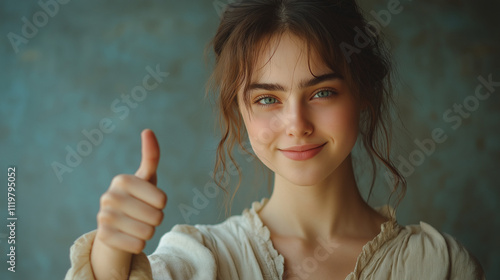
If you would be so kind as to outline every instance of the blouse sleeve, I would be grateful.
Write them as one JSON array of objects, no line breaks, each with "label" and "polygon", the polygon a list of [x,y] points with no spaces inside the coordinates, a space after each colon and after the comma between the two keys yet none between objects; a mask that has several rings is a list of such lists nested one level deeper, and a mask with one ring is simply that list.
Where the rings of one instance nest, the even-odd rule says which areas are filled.
[{"label": "blouse sleeve", "polygon": [[403,261],[403,266],[406,271],[406,276],[409,277],[419,275],[419,279],[444,279],[449,280],[462,279],[479,280],[486,279],[481,267],[464,247],[451,236],[440,232],[428,224],[421,222],[419,226],[410,226],[406,227],[412,232],[405,238],[403,244],[405,244],[399,259]]},{"label": "blouse sleeve", "polygon": [[484,272],[478,261],[454,238],[447,234],[443,234],[446,241],[448,250],[450,267],[449,274],[449,279],[477,279],[484,280],[485,276]]},{"label": "blouse sleeve", "polygon": [[[216,279],[217,273],[216,261],[213,254],[205,245],[207,241],[205,237],[194,226],[184,225],[176,225],[172,229],[161,238],[159,245],[153,254],[147,257],[144,253],[133,255],[130,272],[130,280],[167,279],[171,280],[184,279]],[[75,241],[70,250],[71,267],[65,276],[65,280],[80,279],[95,279],[92,269],[90,259],[90,253],[96,232],[95,230],[81,236]],[[116,271],[117,276],[128,272],[122,271]]]},{"label": "blouse sleeve", "polygon": [[[80,279],[95,279],[92,269],[90,259],[90,254],[93,242],[96,234],[96,229],[79,237],[74,243],[70,249],[70,255],[71,267],[66,274],[65,280]],[[133,255],[130,270],[130,280],[146,280],[153,279],[150,264],[144,252],[139,254]],[[123,273],[128,273],[121,271],[117,271],[116,274],[118,276]]]},{"label": "blouse sleeve", "polygon": [[211,251],[207,247],[207,242],[210,242],[196,227],[188,225],[176,225],[171,230],[162,237],[158,246],[154,253],[148,257],[150,261],[153,274],[156,279],[170,279],[174,280],[181,279],[216,279],[217,275],[217,268],[216,259]]}]

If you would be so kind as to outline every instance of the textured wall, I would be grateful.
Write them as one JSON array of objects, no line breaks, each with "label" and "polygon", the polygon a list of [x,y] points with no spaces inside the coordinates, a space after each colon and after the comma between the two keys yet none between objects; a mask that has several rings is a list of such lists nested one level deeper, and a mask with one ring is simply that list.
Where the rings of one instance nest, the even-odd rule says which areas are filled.
[{"label": "textured wall", "polygon": [[[212,198],[187,220],[181,214],[180,207],[193,205],[194,193],[210,183],[217,139],[211,105],[203,98],[205,81],[211,70],[204,65],[203,50],[218,25],[218,15],[212,1],[72,1],[50,7],[49,16],[36,1],[2,1],[0,5],[0,95],[1,191],[0,220],[7,225],[7,166],[17,166],[16,215],[16,273],[7,272],[7,226],[0,226],[1,264],[0,279],[61,279],[69,266],[68,249],[78,236],[95,228],[99,197],[107,188],[112,177],[119,173],[133,173],[140,161],[140,131],[147,126],[157,132],[163,156],[159,168],[159,185],[169,196],[165,220],[145,249],[148,254],[153,251],[162,233],[178,223],[214,223],[223,220],[222,194]],[[402,1],[389,20],[385,11],[390,1],[376,0],[362,3],[371,20],[377,19],[370,11],[383,16],[381,28],[388,33],[393,46],[400,77],[398,104],[406,131],[398,132],[396,155],[405,165],[409,186],[407,195],[398,211],[398,219],[403,224],[425,221],[457,238],[480,260],[490,279],[500,279],[500,242],[497,236],[500,220],[491,216],[499,208],[498,165],[500,158],[500,136],[499,85],[476,92],[479,76],[500,82],[500,40],[496,12],[500,5],[492,1]],[[236,214],[267,193],[263,182],[252,182],[252,162],[247,163],[244,157],[239,157],[247,173],[232,209]],[[144,94],[141,90],[144,76],[158,67],[160,72]],[[387,184],[381,179],[374,202],[381,201]],[[84,133],[101,130],[103,137],[88,142]],[[53,169],[54,161],[67,167],[59,179]],[[415,141],[428,143],[429,151],[422,151]],[[84,155],[80,159],[70,155],[78,148]],[[228,179],[232,185],[237,183],[237,175]],[[442,135],[431,140],[433,131]],[[125,99],[134,92],[136,99]]]}]

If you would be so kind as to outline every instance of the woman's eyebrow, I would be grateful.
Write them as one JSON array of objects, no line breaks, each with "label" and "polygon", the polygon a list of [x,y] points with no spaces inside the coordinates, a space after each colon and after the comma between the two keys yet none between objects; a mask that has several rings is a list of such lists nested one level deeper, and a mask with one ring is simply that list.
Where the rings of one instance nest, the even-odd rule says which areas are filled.
[{"label": "woman's eyebrow", "polygon": [[[299,83],[299,88],[303,89],[304,88],[310,87],[326,81],[334,80],[343,78],[340,74],[332,72],[333,73],[328,73],[318,76],[316,76],[310,79],[304,80]],[[251,83],[248,88],[248,92],[258,89],[269,91],[286,91],[286,89],[283,85],[272,83]]]},{"label": "woman's eyebrow", "polygon": [[342,77],[340,74],[332,72],[333,73],[329,73],[314,77],[311,79],[302,81],[299,85],[300,89],[305,88],[313,86],[326,81],[330,81],[338,79],[342,79]]}]

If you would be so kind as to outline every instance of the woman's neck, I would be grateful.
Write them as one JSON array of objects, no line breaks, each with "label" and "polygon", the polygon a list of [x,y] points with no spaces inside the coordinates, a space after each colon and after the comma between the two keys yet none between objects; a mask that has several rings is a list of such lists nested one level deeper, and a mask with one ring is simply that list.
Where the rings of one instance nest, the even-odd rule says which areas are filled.
[{"label": "woman's neck", "polygon": [[293,184],[277,174],[275,176],[274,188],[273,193],[268,202],[259,213],[264,223],[270,230],[272,234],[280,236],[291,236],[309,240],[314,240],[319,237],[330,239],[338,237],[372,237],[380,231],[380,224],[386,220],[373,210],[363,199],[359,193],[355,179],[350,155],[329,177],[313,186],[298,186]]}]

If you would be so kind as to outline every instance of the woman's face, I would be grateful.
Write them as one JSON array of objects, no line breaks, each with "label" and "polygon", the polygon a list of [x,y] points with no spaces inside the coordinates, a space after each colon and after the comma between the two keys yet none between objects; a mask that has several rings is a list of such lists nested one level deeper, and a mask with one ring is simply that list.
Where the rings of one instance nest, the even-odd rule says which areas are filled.
[{"label": "woman's face", "polygon": [[[242,98],[243,92],[238,92],[238,103],[253,150],[260,160],[278,176],[282,177],[291,183],[304,186],[317,184],[328,178],[350,153],[356,141],[358,133],[359,106],[343,79],[324,65],[319,57],[311,55],[309,68],[306,46],[298,37],[285,33],[277,46],[271,43],[260,56],[253,74],[250,88],[248,92],[253,112],[246,109]],[[293,150],[309,150],[304,152],[292,151]]]}]

